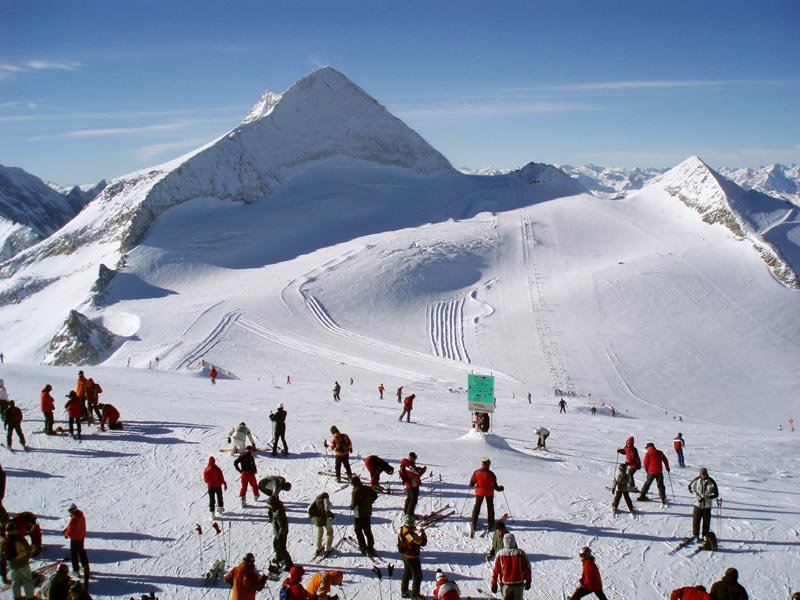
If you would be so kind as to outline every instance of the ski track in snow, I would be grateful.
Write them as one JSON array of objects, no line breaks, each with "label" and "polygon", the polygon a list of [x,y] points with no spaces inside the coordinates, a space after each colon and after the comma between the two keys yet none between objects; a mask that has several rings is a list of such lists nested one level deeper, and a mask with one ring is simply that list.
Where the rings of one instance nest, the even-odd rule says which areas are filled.
[{"label": "ski track in snow", "polygon": [[175,366],[175,370],[184,369],[189,365],[199,360],[211,350],[223,339],[225,335],[241,316],[241,311],[235,310],[225,314],[204,340],[182,358]]},{"label": "ski track in snow", "polygon": [[456,361],[469,363],[471,362],[464,339],[464,310],[465,298],[461,297],[442,301],[426,307],[430,343],[436,356]]}]

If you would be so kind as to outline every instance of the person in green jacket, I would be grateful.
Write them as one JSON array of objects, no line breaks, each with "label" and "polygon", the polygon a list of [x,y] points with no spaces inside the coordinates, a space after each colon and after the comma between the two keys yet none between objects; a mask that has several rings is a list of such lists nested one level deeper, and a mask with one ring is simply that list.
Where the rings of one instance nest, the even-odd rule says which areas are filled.
[{"label": "person in green jacket", "polygon": [[288,530],[288,522],[284,505],[277,495],[273,494],[267,498],[268,518],[273,525],[273,545],[274,555],[273,564],[286,570],[290,569],[294,564],[287,550]]},{"label": "person in green jacket", "polygon": [[486,556],[487,561],[490,562],[494,559],[498,551],[504,548],[503,538],[508,531],[504,522],[505,521],[497,521],[495,524],[495,528],[492,539],[492,544],[490,549]]}]

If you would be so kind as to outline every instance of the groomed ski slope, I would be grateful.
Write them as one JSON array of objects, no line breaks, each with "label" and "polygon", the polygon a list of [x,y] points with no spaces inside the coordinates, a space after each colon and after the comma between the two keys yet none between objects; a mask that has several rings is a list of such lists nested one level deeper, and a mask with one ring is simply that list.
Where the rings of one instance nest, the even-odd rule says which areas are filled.
[{"label": "groomed ski slope", "polygon": [[[594,548],[609,598],[666,598],[673,587],[717,580],[728,566],[736,566],[751,598],[780,598],[797,585],[798,511],[796,500],[800,442],[798,434],[722,426],[691,418],[679,424],[671,415],[642,414],[632,410],[613,419],[603,407],[592,418],[585,402],[569,399],[568,414],[559,416],[555,399],[536,397],[530,406],[524,398],[499,397],[492,433],[485,438],[470,432],[463,394],[434,383],[385,378],[385,400],[377,400],[378,377],[359,377],[349,386],[350,369],[340,365],[338,379],[343,386],[341,403],[331,401],[332,382],[296,376],[287,386],[284,373],[260,381],[220,380],[214,387],[200,375],[119,368],[86,369],[104,387],[103,399],[121,408],[126,430],[102,434],[89,427],[82,443],[35,433],[41,426],[35,407],[39,387],[49,381],[60,397],[74,383],[75,369],[5,365],[1,372],[12,395],[23,406],[30,449],[28,453],[3,451],[2,464],[8,475],[8,511],[36,511],[45,534],[46,561],[63,557],[66,545],[61,534],[69,503],[75,501],[86,513],[89,530],[87,545],[96,578],[91,587],[95,598],[124,598],[150,591],[169,599],[228,598],[226,587],[202,588],[201,576],[209,560],[223,555],[236,562],[247,551],[255,552],[259,567],[265,566],[271,552],[271,530],[260,502],[239,509],[233,458],[219,452],[229,428],[244,419],[260,444],[270,438],[268,412],[282,402],[288,411],[289,458],[257,458],[260,475],[281,473],[295,485],[284,497],[290,520],[290,553],[311,572],[312,532],[305,512],[308,502],[325,489],[332,494],[337,530],[344,527],[352,534],[349,492],[316,472],[331,465],[322,445],[331,424],[350,434],[354,443],[353,471],[364,471],[359,459],[376,452],[395,464],[412,449],[434,475],[422,490],[418,513],[447,504],[469,513],[467,480],[486,454],[507,494],[497,498],[498,514],[511,511],[510,527],[533,564],[533,598],[560,598],[573,589],[581,568],[576,552],[585,544]],[[663,511],[657,503],[641,504],[642,517],[610,516],[610,484],[618,448],[633,434],[642,453],[646,441],[654,441],[674,463],[670,441],[678,430],[684,433],[688,468],[671,471],[675,500]],[[454,574],[464,595],[476,596],[477,587],[486,588],[489,569],[482,563],[489,539],[468,538],[466,517],[454,517],[428,530],[429,542],[423,553],[424,592],[430,592],[436,567]],[[723,497],[722,521],[711,521],[720,539],[720,551],[688,558],[689,548],[671,557],[668,552],[690,531],[691,499],[685,487],[700,465],[707,465]],[[202,472],[209,454],[216,456],[227,477],[225,543],[209,527]],[[369,560],[346,549],[325,563],[345,571],[347,597],[380,598]],[[397,565],[393,532],[402,510],[403,494],[378,497],[372,525],[380,554]],[[411,424],[397,422],[400,410],[392,392],[400,384],[418,395]],[[530,450],[533,427],[542,423],[552,431],[547,454]],[[391,583],[398,596],[399,571]],[[397,478],[388,478],[397,491]],[[312,369],[314,358],[302,367]]]}]

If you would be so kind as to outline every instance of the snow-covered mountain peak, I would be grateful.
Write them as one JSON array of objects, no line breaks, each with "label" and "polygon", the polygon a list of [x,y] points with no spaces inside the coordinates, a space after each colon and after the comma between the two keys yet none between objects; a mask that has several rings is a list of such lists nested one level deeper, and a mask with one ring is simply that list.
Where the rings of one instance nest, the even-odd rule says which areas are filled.
[{"label": "snow-covered mountain peak", "polygon": [[246,124],[264,117],[271,113],[274,108],[282,98],[282,94],[276,93],[270,90],[266,90],[241,122],[241,124]]}]

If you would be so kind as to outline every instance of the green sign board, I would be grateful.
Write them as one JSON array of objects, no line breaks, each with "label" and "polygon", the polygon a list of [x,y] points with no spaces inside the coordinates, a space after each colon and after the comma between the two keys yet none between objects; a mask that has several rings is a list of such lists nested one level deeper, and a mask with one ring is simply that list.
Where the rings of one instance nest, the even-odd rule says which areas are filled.
[{"label": "green sign board", "polygon": [[494,377],[471,374],[468,375],[468,401],[471,403],[494,404]]}]

